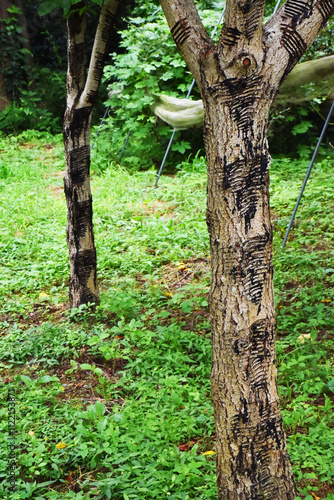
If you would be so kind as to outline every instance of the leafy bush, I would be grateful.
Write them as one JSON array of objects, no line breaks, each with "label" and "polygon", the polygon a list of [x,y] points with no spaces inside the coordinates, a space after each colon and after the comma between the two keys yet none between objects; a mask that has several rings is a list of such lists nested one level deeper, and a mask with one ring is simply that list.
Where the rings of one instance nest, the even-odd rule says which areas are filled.
[{"label": "leafy bush", "polygon": [[57,133],[61,132],[62,126],[62,120],[65,107],[65,94],[66,90],[64,73],[54,73],[50,70],[45,68],[32,72],[36,75],[36,79],[31,81],[30,86],[26,89],[20,86],[17,99],[5,109],[0,115],[0,130],[8,134],[12,133],[17,134],[25,130],[33,129],[37,130]]},{"label": "leafy bush", "polygon": [[[155,95],[163,93],[184,98],[192,81],[192,77],[180,55],[171,36],[167,23],[161,11],[156,12],[153,5],[148,10],[146,6],[137,9],[138,15],[128,20],[128,28],[121,33],[121,54],[113,54],[113,63],[105,68],[104,78],[109,84],[109,98],[106,103],[111,109],[104,132],[109,135],[115,156],[121,151],[128,131],[131,135],[122,164],[133,171],[159,165],[171,134],[171,128],[155,117],[151,110]],[[171,150],[179,154],[171,157],[169,164],[180,162],[180,155],[190,151],[197,152],[199,143],[202,146],[202,131],[197,129],[179,132]],[[210,32],[217,21],[222,8],[221,3],[217,3],[215,11],[201,11],[202,17]],[[199,99],[200,95],[195,85],[193,97]]]}]

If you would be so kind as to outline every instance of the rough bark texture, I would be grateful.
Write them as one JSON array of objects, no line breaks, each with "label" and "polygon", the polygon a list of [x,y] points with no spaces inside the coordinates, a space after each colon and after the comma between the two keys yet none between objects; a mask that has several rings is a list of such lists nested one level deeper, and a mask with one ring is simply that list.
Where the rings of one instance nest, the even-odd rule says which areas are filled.
[{"label": "rough bark texture", "polygon": [[78,307],[83,304],[99,302],[99,294],[97,278],[96,250],[94,243],[92,212],[92,199],[90,185],[90,130],[92,107],[95,101],[102,75],[105,56],[108,42],[111,36],[113,23],[118,4],[117,0],[108,0],[102,7],[87,75],[87,63],[85,38],[86,24],[85,15],[79,12],[86,7],[84,1],[75,5],[73,12],[69,15],[67,23],[68,33],[67,107],[64,118],[64,126],[63,131],[66,161],[66,171],[64,182],[68,213],[67,238],[70,260],[70,282],[69,293],[71,307]]},{"label": "rough bark texture", "polygon": [[208,169],[207,223],[210,237],[212,272],[210,299],[212,323],[212,396],[216,421],[217,481],[220,500],[294,500],[296,492],[287,451],[276,385],[275,326],[272,255],[272,233],[269,204],[269,173],[270,159],[266,135],[267,118],[270,106],[281,84],[333,12],[333,1],[289,1],[262,27],[264,0],[227,0],[225,19],[217,47],[208,37],[198,18],[193,0],[161,0],[173,37],[200,87],[205,111],[204,132]]}]

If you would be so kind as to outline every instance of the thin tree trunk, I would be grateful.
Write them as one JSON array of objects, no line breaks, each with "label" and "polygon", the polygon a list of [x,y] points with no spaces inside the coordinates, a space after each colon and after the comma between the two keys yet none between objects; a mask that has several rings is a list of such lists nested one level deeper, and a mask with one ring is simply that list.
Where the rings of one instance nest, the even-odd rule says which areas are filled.
[{"label": "thin tree trunk", "polygon": [[64,139],[66,162],[66,171],[64,182],[68,213],[67,238],[70,260],[70,285],[69,290],[71,307],[78,307],[82,304],[99,303],[99,293],[97,279],[97,272],[96,251],[94,241],[92,210],[92,198],[90,184],[90,146],[89,139],[92,107],[80,108],[75,106],[67,108],[64,120]]},{"label": "thin tree trunk", "polygon": [[[86,50],[85,37],[86,23],[85,16],[76,12],[68,16],[68,63],[67,86],[67,106],[65,114],[63,131],[66,163],[66,170],[64,183],[68,214],[67,234],[70,262],[70,280],[69,293],[71,307],[78,307],[83,304],[99,302],[99,295],[97,279],[96,252],[94,241],[92,213],[92,200],[90,184],[90,147],[89,140],[92,106],[81,105],[80,100],[86,80]],[[84,2],[81,2],[77,7],[84,8]]]},{"label": "thin tree trunk", "polygon": [[71,307],[77,308],[81,305],[91,303],[97,304],[99,300],[99,293],[97,277],[97,271],[96,250],[94,242],[92,198],[90,184],[90,129],[92,108],[95,102],[103,71],[104,62],[116,11],[118,6],[118,0],[107,0],[102,7],[98,24],[87,75],[86,40],[85,42],[86,26],[85,14],[80,14],[81,9],[85,13],[85,0],[75,4],[74,10],[68,17],[67,23],[68,33],[67,105],[64,120],[63,132],[65,149],[66,167],[64,183],[68,214],[67,234],[70,262],[70,279],[69,294]]}]

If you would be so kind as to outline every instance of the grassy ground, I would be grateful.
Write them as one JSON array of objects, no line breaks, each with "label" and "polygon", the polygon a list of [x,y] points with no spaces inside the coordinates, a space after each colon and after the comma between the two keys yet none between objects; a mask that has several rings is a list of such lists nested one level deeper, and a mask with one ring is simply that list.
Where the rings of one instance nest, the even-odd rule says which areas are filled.
[{"label": "grassy ground", "polygon": [[[111,167],[95,148],[92,169],[95,226],[102,300],[95,314],[84,308],[70,312],[67,301],[68,267],[65,237],[66,215],[62,184],[64,165],[61,138],[29,132],[18,137],[0,138],[0,293],[1,307],[0,322],[1,398],[0,497],[5,500],[26,499],[132,500],[165,499],[216,499],[214,446],[214,426],[210,396],[210,328],[208,318],[209,252],[205,216],[205,167],[202,159],[181,164],[178,176],[162,178],[158,189],[153,189],[154,171],[129,176],[121,167]],[[290,453],[301,498],[333,500],[334,454],[333,412],[334,396],[333,354],[334,253],[333,226],[334,188],[332,183],[333,155],[331,149],[319,159],[310,179],[296,223],[286,249],[279,248],[307,166],[307,162],[275,159],[272,166],[272,203],[275,240],[275,279],[278,319],[279,389]],[[16,404],[17,486],[15,493],[10,493],[8,479],[9,451],[7,390],[15,391]]]}]

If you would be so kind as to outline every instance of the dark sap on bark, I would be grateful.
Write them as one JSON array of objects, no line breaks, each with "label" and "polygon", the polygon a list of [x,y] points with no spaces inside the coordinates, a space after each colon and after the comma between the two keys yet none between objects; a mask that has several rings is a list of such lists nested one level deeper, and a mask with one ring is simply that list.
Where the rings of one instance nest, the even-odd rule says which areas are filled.
[{"label": "dark sap on bark", "polygon": [[237,103],[233,95],[232,106],[224,117],[224,123],[215,115],[206,117],[205,129],[208,164],[208,192],[207,221],[210,238],[212,274],[210,298],[212,326],[213,361],[211,382],[217,434],[217,448],[219,500],[293,500],[295,491],[286,446],[276,386],[275,349],[275,316],[273,291],[272,236],[269,205],[269,169],[270,161],[265,134],[266,116],[254,118],[254,109],[245,111],[240,118],[236,117]]},{"label": "dark sap on bark", "polygon": [[64,140],[66,155],[66,174],[64,182],[68,213],[67,238],[70,260],[70,288],[69,292],[71,307],[78,307],[82,304],[99,302],[96,265],[96,250],[94,245],[92,200],[89,177],[90,165],[90,157],[89,136],[88,136],[91,108],[85,107],[67,113],[67,121],[64,125]]}]

